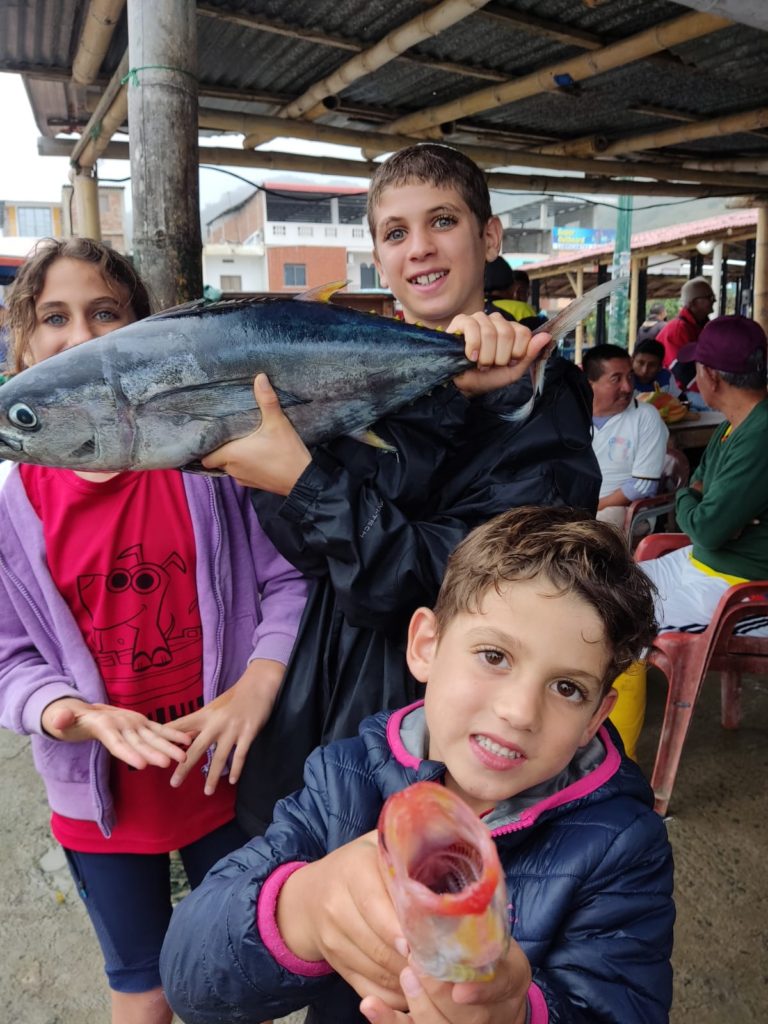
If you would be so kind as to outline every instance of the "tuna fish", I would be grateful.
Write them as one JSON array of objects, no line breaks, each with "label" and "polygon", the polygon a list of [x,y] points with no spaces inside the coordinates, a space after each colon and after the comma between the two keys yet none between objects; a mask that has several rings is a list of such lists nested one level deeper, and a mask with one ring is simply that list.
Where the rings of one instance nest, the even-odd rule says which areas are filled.
[{"label": "tuna fish", "polygon": [[[286,299],[196,303],[162,312],[60,353],[22,372],[0,388],[0,458],[93,472],[171,468],[200,469],[200,459],[228,441],[252,432],[261,423],[252,388],[254,375],[265,371],[277,392],[284,410],[308,446],[345,434],[361,435],[371,424],[470,367],[461,337],[319,301]],[[542,329],[567,331],[602,297],[605,284],[584,296]]]},{"label": "tuna fish", "polygon": [[510,936],[505,881],[492,835],[463,800],[442,786],[432,782],[419,782],[387,798],[378,822],[379,847],[384,867],[384,876],[413,960],[423,972],[441,980],[452,982],[486,980],[493,976],[496,963],[507,951]]}]

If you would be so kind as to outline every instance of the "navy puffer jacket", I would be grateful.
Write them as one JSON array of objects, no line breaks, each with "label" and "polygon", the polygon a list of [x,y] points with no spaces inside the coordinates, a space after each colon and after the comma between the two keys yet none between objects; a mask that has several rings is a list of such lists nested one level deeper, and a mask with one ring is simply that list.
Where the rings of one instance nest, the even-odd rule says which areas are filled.
[{"label": "navy puffer jacket", "polygon": [[[495,839],[506,875],[511,907],[511,932],[532,963],[533,983],[529,995],[530,1024],[664,1024],[668,1021],[672,976],[670,962],[674,908],[672,900],[672,857],[663,820],[652,811],[652,794],[638,767],[622,755],[616,733],[607,725],[575,758],[563,776],[502,804],[484,818]],[[336,973],[300,974],[289,956],[269,952],[270,900],[258,897],[271,888],[273,907],[285,864],[315,860],[374,828],[385,797],[420,779],[440,779],[445,766],[418,757],[425,738],[421,705],[366,719],[356,739],[340,741],[315,752],[307,763],[304,789],[279,803],[267,833],[218,863],[201,884],[175,910],[160,960],[163,983],[173,1010],[188,1024],[232,1024],[282,1016],[309,1004],[311,1024],[348,1024],[365,1020],[358,1012],[359,997]]]}]

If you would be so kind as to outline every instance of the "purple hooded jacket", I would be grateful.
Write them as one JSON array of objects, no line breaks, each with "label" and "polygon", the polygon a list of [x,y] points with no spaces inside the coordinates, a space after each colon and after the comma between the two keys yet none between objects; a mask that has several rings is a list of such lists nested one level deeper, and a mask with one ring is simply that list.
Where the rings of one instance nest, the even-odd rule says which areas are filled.
[{"label": "purple hooded jacket", "polygon": [[[64,697],[75,697],[90,702],[108,702],[103,681],[74,618],[54,584],[47,567],[41,523],[28,500],[17,466],[2,462],[0,474],[0,726],[31,736],[35,766],[44,780],[51,809],[63,815],[97,822],[106,836],[114,823],[114,808],[109,786],[109,752],[97,741],[70,743],[51,739],[42,731],[41,716],[47,704]],[[205,704],[237,682],[250,661],[261,657],[287,663],[306,601],[306,579],[279,554],[262,531],[246,491],[231,479],[184,474],[184,485],[194,532],[197,556],[196,582],[203,633],[203,693]]]}]

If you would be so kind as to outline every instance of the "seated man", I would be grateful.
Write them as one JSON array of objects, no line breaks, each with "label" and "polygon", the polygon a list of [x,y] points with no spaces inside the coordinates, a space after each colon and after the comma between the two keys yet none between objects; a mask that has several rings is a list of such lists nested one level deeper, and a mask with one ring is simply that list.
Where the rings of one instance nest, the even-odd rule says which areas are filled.
[{"label": "seated man", "polygon": [[655,495],[663,468],[668,436],[668,431],[656,407],[635,400],[631,357],[624,348],[604,343],[586,351],[582,364],[593,392],[593,447],[602,475],[597,518],[621,526],[624,520],[625,508],[634,500]]},{"label": "seated man", "polygon": [[659,389],[676,397],[681,393],[670,371],[662,366],[664,355],[664,346],[659,342],[652,339],[647,339],[636,343],[632,356],[632,367],[635,392],[639,393],[650,392]]},{"label": "seated man", "polygon": [[[724,414],[727,420],[713,434],[689,485],[677,494],[676,515],[679,526],[691,539],[693,544],[641,565],[658,589],[656,616],[663,630],[701,631],[707,626],[724,591],[735,583],[768,578],[768,399],[766,395],[766,335],[758,323],[745,317],[728,315],[714,319],[704,327],[697,341],[680,350],[680,360],[695,360],[697,385],[708,405]],[[765,625],[764,619],[751,624],[754,631]]]}]

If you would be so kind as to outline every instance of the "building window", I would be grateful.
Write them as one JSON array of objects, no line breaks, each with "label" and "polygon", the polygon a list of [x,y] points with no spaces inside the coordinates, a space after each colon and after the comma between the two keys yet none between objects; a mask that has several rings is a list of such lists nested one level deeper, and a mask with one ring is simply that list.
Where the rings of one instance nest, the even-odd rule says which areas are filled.
[{"label": "building window", "polygon": [[353,227],[351,232],[353,238],[362,238],[365,236],[365,232],[363,228],[359,227]]},{"label": "building window", "polygon": [[360,268],[360,274],[361,288],[366,289],[378,288],[380,285],[375,265],[370,265],[363,263]]},{"label": "building window", "polygon": [[242,291],[242,279],[241,275],[220,275],[220,289],[224,292],[238,292]]},{"label": "building window", "polygon": [[110,211],[110,198],[109,194],[99,193],[99,208],[100,214],[108,214]]},{"label": "building window", "polygon": [[53,234],[51,209],[43,207],[20,207],[18,209],[18,231],[20,236],[49,236]]},{"label": "building window", "polygon": [[276,236],[286,236],[286,224],[272,224],[272,234]]},{"label": "building window", "polygon": [[298,235],[303,236],[312,237],[314,233],[312,226],[300,225],[298,227]]},{"label": "building window", "polygon": [[324,230],[325,237],[333,237],[333,238],[337,237],[338,232],[335,226],[330,227],[326,226]]},{"label": "building window", "polygon": [[284,266],[284,283],[286,287],[306,286],[306,264],[300,264],[286,263]]}]

